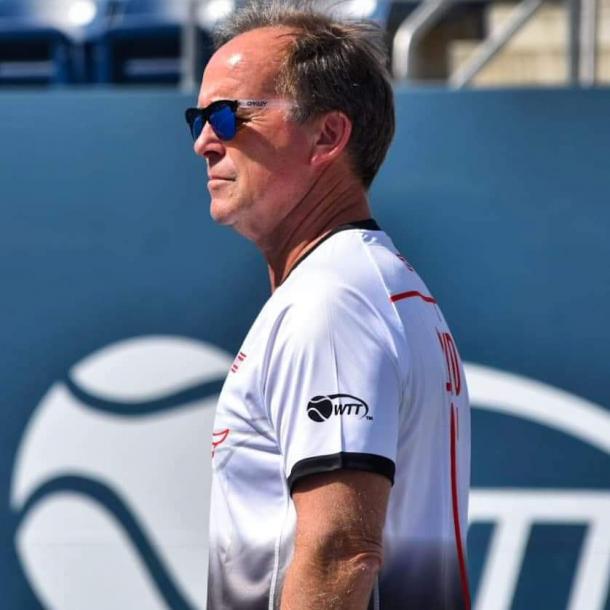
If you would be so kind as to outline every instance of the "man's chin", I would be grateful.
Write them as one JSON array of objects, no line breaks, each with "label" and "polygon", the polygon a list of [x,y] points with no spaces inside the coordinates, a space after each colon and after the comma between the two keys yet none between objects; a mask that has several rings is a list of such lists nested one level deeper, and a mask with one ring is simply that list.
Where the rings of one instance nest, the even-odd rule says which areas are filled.
[{"label": "man's chin", "polygon": [[223,225],[229,225],[233,224],[233,217],[234,215],[228,202],[213,198],[212,199],[210,209],[210,217],[217,223]]}]

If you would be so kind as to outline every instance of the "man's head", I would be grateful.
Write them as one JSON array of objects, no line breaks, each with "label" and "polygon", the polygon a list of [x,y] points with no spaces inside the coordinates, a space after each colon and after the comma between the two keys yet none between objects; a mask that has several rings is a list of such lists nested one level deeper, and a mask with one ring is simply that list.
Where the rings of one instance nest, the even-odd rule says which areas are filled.
[{"label": "man's head", "polygon": [[230,180],[211,182],[212,214],[219,221],[233,223],[229,216],[229,199],[249,198],[252,205],[260,197],[268,197],[274,188],[290,203],[303,198],[319,176],[331,164],[343,163],[364,190],[368,189],[384,158],[394,133],[394,115],[393,96],[386,67],[387,57],[381,31],[374,25],[363,23],[343,23],[309,9],[282,2],[257,2],[236,13],[217,35],[217,50],[206,68],[199,98],[199,106],[203,107],[218,99],[283,100],[285,106],[270,104],[257,110],[236,113],[244,122],[233,141],[221,142],[207,126],[195,146],[196,151],[206,157],[210,175]]},{"label": "man's head", "polygon": [[281,64],[275,85],[277,94],[297,101],[297,107],[291,116],[300,123],[326,112],[339,110],[345,113],[352,123],[352,133],[348,148],[353,161],[355,172],[367,189],[382,163],[394,134],[394,107],[393,94],[387,69],[388,58],[382,30],[373,24],[364,22],[340,22],[307,8],[311,2],[284,2],[253,2],[233,17],[217,34],[216,40],[218,47],[242,33],[262,27],[279,26],[289,28],[295,33],[284,49],[285,55]]}]

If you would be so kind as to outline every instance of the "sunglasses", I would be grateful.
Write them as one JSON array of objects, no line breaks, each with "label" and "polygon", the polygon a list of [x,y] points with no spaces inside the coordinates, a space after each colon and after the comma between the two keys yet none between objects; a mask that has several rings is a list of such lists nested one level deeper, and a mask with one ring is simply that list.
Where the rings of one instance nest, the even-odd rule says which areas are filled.
[{"label": "sunglasses", "polygon": [[194,141],[198,139],[207,121],[218,138],[222,140],[230,140],[235,137],[240,120],[237,114],[238,109],[243,108],[254,110],[259,110],[271,107],[284,107],[295,105],[287,100],[216,100],[204,108],[188,108],[184,114]]}]

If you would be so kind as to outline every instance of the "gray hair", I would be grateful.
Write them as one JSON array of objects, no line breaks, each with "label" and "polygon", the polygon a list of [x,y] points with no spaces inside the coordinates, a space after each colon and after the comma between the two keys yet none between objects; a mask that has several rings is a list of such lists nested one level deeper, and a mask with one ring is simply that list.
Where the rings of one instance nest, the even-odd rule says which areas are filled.
[{"label": "gray hair", "polygon": [[395,131],[394,101],[388,68],[388,53],[382,29],[372,22],[336,19],[316,9],[314,2],[277,0],[268,1],[254,0],[233,14],[216,33],[215,40],[217,48],[240,34],[263,27],[284,26],[291,28],[294,32],[276,82],[277,93],[295,100],[297,105],[292,118],[301,123],[330,111],[343,111],[352,123],[352,134],[347,148],[354,171],[366,188],[370,186],[385,157]]}]

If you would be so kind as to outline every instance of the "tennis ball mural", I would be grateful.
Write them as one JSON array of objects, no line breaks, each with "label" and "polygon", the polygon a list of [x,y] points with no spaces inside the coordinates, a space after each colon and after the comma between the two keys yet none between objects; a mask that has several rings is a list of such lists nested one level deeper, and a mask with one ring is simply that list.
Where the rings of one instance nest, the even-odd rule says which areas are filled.
[{"label": "tennis ball mural", "polygon": [[153,336],[128,340],[99,350],[72,368],[65,379],[54,383],[36,408],[24,434],[16,460],[10,501],[20,520],[16,535],[16,549],[29,581],[43,606],[60,610],[107,610],[111,608],[163,609],[169,607],[178,610],[205,607],[208,503],[213,406],[233,357],[213,346],[186,338]]},{"label": "tennis ball mural", "polygon": [[[212,426],[217,396],[233,358],[217,347],[187,338],[154,336],[131,339],[102,348],[75,365],[64,378],[54,383],[33,412],[16,457],[11,492],[11,505],[18,518],[15,540],[19,561],[42,607],[58,610],[193,610],[205,608],[206,590],[208,499],[211,474]],[[566,606],[570,610],[603,610],[608,589],[610,569],[610,492],[606,489],[516,487],[498,486],[472,489],[470,507],[470,523],[495,523],[476,594],[475,610],[511,610],[532,529],[539,523],[557,526],[586,525],[586,537],[575,566]],[[610,456],[610,417],[603,407],[534,380],[470,363],[464,365],[474,409],[535,424],[549,431],[557,431],[605,457]],[[312,397],[307,405],[309,418],[322,424],[334,413],[333,399],[348,394]],[[366,416],[368,405],[350,395],[352,411],[339,410],[347,416]],[[540,461],[536,469],[549,468]]]}]

